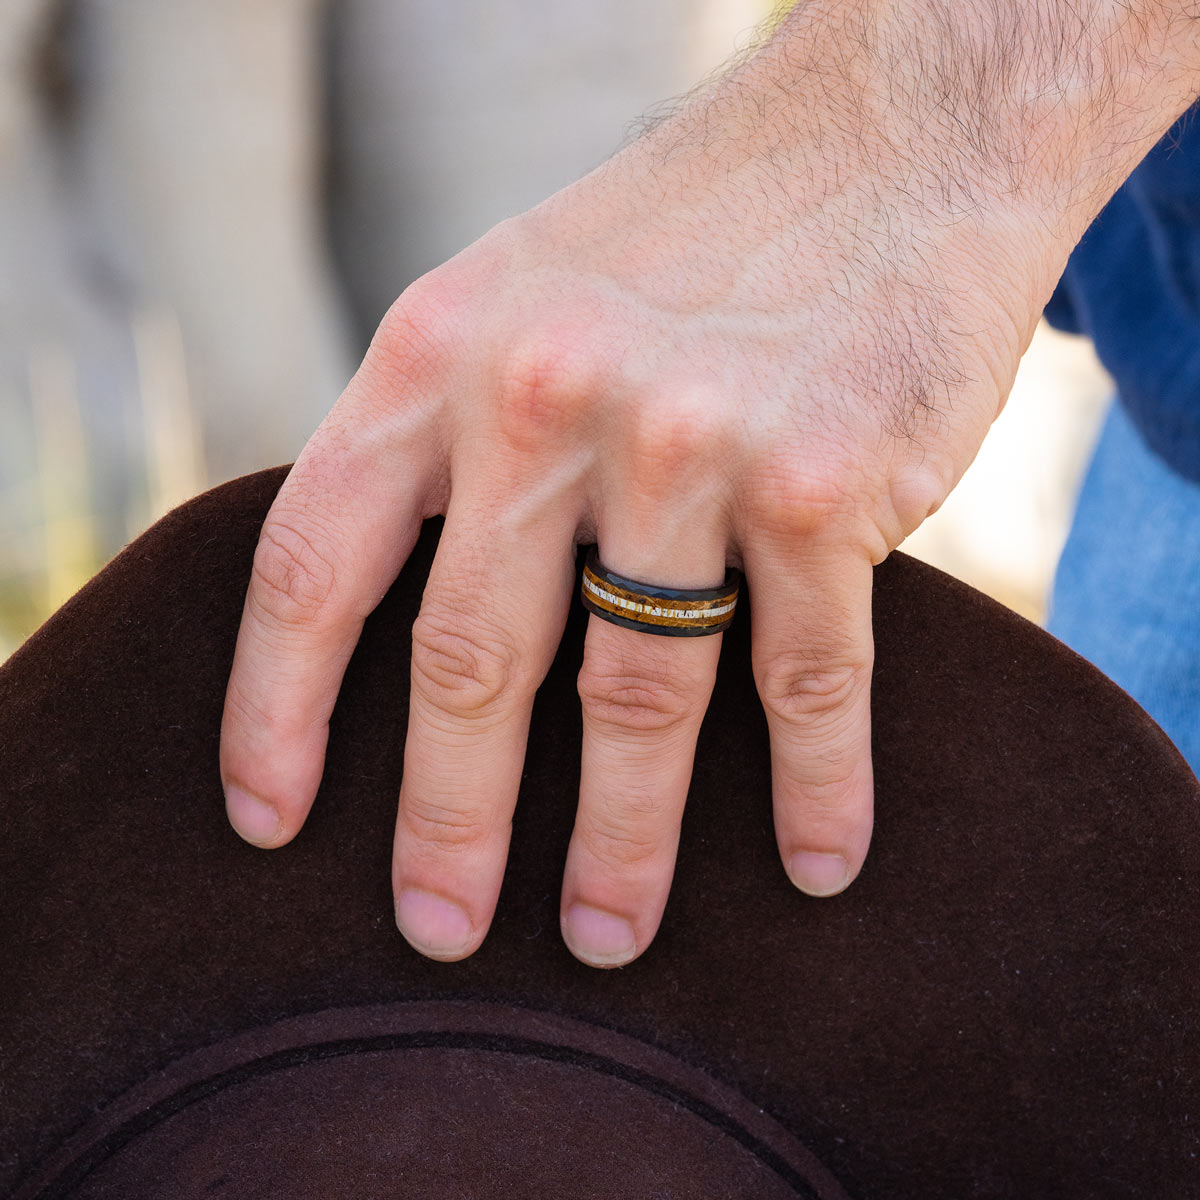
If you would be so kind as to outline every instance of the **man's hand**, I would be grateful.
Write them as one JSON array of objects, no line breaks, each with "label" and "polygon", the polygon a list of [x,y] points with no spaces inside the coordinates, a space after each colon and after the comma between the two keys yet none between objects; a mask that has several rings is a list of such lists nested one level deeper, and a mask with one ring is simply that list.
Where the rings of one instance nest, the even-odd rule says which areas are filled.
[{"label": "man's hand", "polygon": [[[330,713],[362,624],[404,564],[424,518],[444,512],[446,523],[413,634],[410,715],[393,861],[397,924],[420,952],[448,961],[472,954],[487,933],[501,883],[534,695],[554,656],[574,594],[575,546],[596,541],[606,567],[635,579],[679,588],[719,585],[729,564],[743,569],[753,612],[753,668],[770,729],[775,821],[783,865],[798,888],[823,897],[841,891],[861,870],[873,826],[869,723],[871,570],[941,502],[969,463],[1003,402],[1041,309],[1072,245],[1102,202],[1189,98],[1195,75],[1146,70],[1136,114],[1106,64],[1116,37],[1150,61],[1173,40],[1129,29],[1097,1],[1086,15],[1051,4],[976,5],[923,0],[806,4],[754,58],[584,180],[504,225],[410,288],[386,315],[360,370],[298,460],[263,526],[228,691],[220,749],[230,820],[247,840],[280,847],[301,828],[321,778]],[[591,617],[579,687],[584,723],[581,792],[562,893],[563,936],[577,957],[599,966],[628,963],[651,943],[666,903],[698,731],[713,684],[721,636],[675,639],[638,633]]]}]

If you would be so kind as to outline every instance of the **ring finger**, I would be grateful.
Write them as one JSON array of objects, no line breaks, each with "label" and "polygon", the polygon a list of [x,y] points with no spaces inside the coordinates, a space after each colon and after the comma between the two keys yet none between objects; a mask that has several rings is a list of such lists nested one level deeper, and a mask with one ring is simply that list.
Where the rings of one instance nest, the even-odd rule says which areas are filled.
[{"label": "ring finger", "polygon": [[[666,636],[620,626],[592,612],[578,684],[583,710],[583,734],[580,801],[564,878],[561,925],[565,942],[576,956],[594,966],[621,966],[643,952],[658,930],[674,871],[681,818],[690,782],[698,733],[713,688],[722,635]],[[640,553],[633,538],[607,537],[604,566],[631,580],[683,589],[719,587],[725,575],[724,544],[716,538],[678,542],[675,553],[647,554],[644,541]]]}]

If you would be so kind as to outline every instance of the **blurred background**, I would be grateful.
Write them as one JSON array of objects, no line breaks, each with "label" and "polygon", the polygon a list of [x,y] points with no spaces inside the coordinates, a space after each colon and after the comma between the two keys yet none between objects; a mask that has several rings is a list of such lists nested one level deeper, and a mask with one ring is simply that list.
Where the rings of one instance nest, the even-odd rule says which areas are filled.
[{"label": "blurred background", "polygon": [[[507,216],[531,206],[612,154],[647,110],[688,89],[748,42],[772,11],[766,0],[164,0],[0,0],[0,660],[119,549],[171,506],[234,475],[292,459],[336,398],[389,304],[407,285]],[[1040,329],[1006,410],[960,487],[904,548],[975,584],[1035,620],[1042,618],[1049,583],[1110,388],[1086,342]]]}]

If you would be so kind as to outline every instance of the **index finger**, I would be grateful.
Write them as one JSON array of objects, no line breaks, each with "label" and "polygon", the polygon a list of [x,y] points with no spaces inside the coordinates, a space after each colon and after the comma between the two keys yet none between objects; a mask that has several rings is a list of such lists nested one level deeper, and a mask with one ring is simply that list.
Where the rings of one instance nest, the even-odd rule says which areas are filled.
[{"label": "index finger", "polygon": [[256,551],[224,707],[220,761],[228,817],[240,836],[257,845],[274,848],[289,841],[304,823],[322,776],[330,717],[346,667],[366,617],[375,608],[406,561],[420,531],[434,454],[428,406],[416,400],[404,406],[381,403],[378,374],[365,365],[300,455],[267,515]]}]

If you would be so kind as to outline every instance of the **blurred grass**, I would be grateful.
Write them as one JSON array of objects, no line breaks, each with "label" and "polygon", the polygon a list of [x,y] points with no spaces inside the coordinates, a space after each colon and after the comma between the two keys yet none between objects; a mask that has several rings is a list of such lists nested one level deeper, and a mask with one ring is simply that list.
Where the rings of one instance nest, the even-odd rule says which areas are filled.
[{"label": "blurred grass", "polygon": [[137,366],[137,395],[128,398],[135,435],[124,464],[130,499],[113,514],[93,483],[93,454],[79,408],[74,362],[64,346],[40,346],[29,353],[28,394],[20,408],[27,413],[34,450],[30,476],[9,485],[0,497],[0,657],[4,658],[99,570],[119,547],[102,530],[121,528],[129,540],[170,509],[209,485],[197,418],[190,399],[183,344],[176,318],[167,310],[140,312],[131,331]]}]

